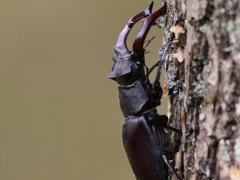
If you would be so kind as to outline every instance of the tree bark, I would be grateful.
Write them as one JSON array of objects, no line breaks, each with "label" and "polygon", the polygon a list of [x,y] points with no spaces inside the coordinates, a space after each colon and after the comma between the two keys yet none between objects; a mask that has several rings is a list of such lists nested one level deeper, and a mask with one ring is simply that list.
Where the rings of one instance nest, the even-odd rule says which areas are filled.
[{"label": "tree bark", "polygon": [[[240,72],[240,13],[239,0],[167,0],[168,8],[168,12],[164,20],[160,18],[159,26],[164,26],[164,37],[167,42],[171,37],[170,28],[175,25],[177,17],[185,20],[176,22],[185,29],[185,34],[180,35],[179,40],[174,43],[174,47],[169,54],[168,60],[166,60],[166,82],[170,99],[169,122],[173,127],[182,129],[183,133],[181,147],[176,159],[175,166],[179,174],[182,174],[183,179],[190,180],[196,179],[201,180],[211,179],[220,180],[240,180]],[[174,58],[171,54],[175,54],[180,46],[184,51],[184,61],[180,63],[178,58]],[[183,154],[181,163],[181,153]]]}]

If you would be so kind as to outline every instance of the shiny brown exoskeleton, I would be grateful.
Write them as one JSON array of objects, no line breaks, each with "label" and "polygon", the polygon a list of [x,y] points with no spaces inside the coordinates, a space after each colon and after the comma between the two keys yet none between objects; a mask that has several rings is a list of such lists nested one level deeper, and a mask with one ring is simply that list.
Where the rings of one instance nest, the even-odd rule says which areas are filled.
[{"label": "shiny brown exoskeleton", "polygon": [[[168,179],[168,167],[177,178],[180,179],[167,160],[173,158],[173,153],[168,150],[169,136],[164,130],[164,128],[169,129],[181,134],[180,130],[167,126],[168,117],[165,115],[159,115],[157,112],[156,107],[161,104],[160,100],[162,96],[162,89],[159,82],[162,67],[167,54],[167,51],[173,42],[171,40],[166,44],[160,60],[147,72],[145,72],[145,60],[144,56],[145,50],[143,46],[146,37],[154,21],[160,16],[166,14],[167,8],[166,1],[162,7],[153,13],[151,14],[153,3],[145,10],[129,19],[129,20],[121,32],[114,47],[116,53],[113,57],[114,64],[112,70],[108,77],[118,83],[119,96],[121,109],[125,118],[122,129],[123,144],[130,163],[137,180],[164,180]],[[133,52],[129,51],[126,45],[126,40],[129,33],[134,24],[142,18],[146,18],[133,44]],[[155,81],[152,85],[147,77],[155,66],[159,66]]]}]

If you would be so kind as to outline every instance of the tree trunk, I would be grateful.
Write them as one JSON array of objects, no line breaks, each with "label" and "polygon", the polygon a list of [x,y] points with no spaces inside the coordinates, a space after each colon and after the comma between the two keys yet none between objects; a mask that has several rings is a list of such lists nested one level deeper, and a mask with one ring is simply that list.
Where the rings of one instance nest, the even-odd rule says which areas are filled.
[{"label": "tree trunk", "polygon": [[[170,53],[168,60],[166,60],[166,82],[170,99],[170,113],[169,123],[174,127],[182,129],[183,133],[181,147],[176,159],[175,168],[180,170],[177,172],[182,175],[183,179],[190,180],[196,179],[201,180],[211,179],[220,180],[240,180],[240,132],[239,128],[240,124],[240,13],[239,0],[167,0],[168,6],[168,12],[165,18],[164,35],[166,42],[171,38],[170,28],[175,25],[177,17],[185,20],[176,22],[185,29],[185,34],[180,35],[179,40],[174,43],[174,47]],[[172,54],[177,53],[178,48],[184,49],[184,61],[181,63],[179,58],[175,58]],[[160,18],[159,26],[163,26],[162,22]],[[181,166],[181,152],[183,153]]]}]

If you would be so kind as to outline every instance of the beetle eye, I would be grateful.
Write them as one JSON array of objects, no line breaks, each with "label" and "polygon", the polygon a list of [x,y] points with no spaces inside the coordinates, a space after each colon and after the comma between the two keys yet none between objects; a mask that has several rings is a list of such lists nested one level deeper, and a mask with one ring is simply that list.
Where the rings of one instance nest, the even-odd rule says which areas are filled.
[{"label": "beetle eye", "polygon": [[135,62],[139,61],[137,55],[135,54],[131,54],[131,60]]}]

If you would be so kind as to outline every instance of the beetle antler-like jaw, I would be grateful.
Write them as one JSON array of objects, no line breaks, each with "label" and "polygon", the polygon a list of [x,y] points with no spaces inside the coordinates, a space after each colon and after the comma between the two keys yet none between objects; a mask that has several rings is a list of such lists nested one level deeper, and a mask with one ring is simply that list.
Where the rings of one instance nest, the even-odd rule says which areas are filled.
[{"label": "beetle antler-like jaw", "polygon": [[145,58],[144,57],[144,55],[145,49],[143,47],[144,42],[148,33],[150,29],[150,28],[158,17],[162,15],[165,15],[167,11],[167,6],[166,1],[164,1],[164,5],[159,9],[147,17],[142,25],[142,26],[133,44],[133,52],[141,59]]},{"label": "beetle antler-like jaw", "polygon": [[126,40],[129,33],[134,24],[139,21],[139,20],[148,16],[151,14],[153,5],[153,1],[148,8],[140,13],[130,18],[128,22],[127,22],[125,26],[119,35],[119,36],[115,45],[114,49],[117,55],[120,55],[122,57],[126,56],[130,54],[130,52],[127,47],[126,44]]}]

